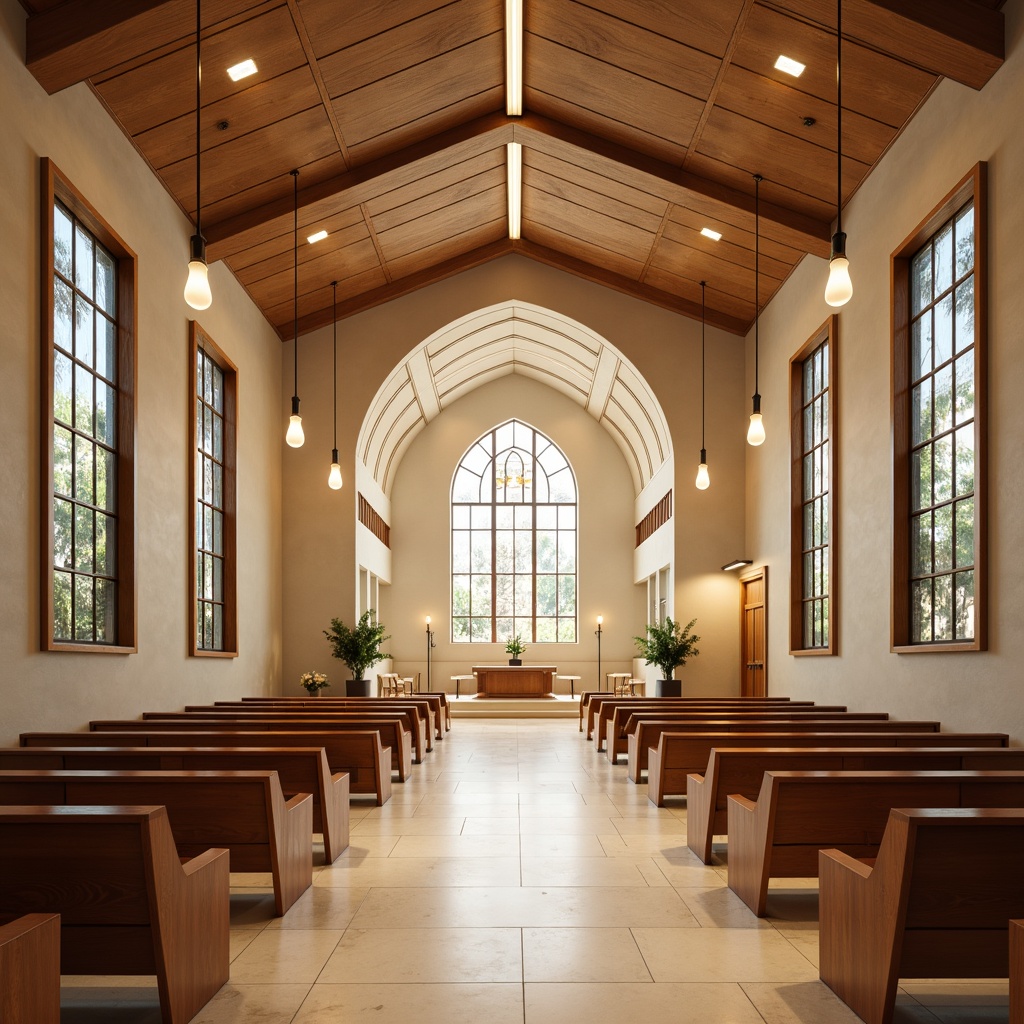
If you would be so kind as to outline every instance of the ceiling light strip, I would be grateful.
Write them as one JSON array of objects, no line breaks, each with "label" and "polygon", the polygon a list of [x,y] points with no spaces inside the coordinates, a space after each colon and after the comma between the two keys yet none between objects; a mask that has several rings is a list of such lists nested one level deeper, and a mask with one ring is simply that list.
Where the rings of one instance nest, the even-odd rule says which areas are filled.
[{"label": "ceiling light strip", "polygon": [[523,9],[522,0],[506,0],[506,18],[505,27],[506,49],[506,113],[510,116],[518,116],[522,115],[523,71]]},{"label": "ceiling light strip", "polygon": [[521,143],[509,142],[507,146],[507,186],[508,208],[508,235],[511,240],[519,239],[521,235],[522,172],[522,147]]}]

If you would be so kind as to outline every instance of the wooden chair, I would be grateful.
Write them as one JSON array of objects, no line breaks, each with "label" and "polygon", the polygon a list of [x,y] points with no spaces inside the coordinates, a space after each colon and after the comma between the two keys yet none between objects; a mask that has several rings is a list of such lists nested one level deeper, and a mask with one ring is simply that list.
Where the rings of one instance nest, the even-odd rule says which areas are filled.
[{"label": "wooden chair", "polygon": [[229,853],[224,849],[210,849],[181,864],[164,806],[89,807],[4,806],[0,808],[0,907],[15,915],[30,910],[61,914],[60,958],[62,974],[103,975],[156,975],[163,1024],[187,1024],[229,979]]},{"label": "wooden chair", "polygon": [[27,914],[0,926],[0,1024],[60,1024],[60,918],[58,914]]},{"label": "wooden chair", "polygon": [[819,852],[820,978],[868,1024],[890,1024],[899,978],[970,978],[1009,977],[1007,922],[1024,914],[1024,874],[1021,870],[1021,852],[1024,848],[1024,809],[969,808],[892,809],[873,864],[831,849]]}]

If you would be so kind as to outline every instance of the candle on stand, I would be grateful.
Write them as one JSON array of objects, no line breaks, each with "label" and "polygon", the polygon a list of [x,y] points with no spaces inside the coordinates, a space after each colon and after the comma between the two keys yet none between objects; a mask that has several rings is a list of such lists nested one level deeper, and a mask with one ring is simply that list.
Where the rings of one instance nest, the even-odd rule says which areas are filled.
[{"label": "candle on stand", "polygon": [[601,679],[601,641],[602,633],[603,615],[597,615],[597,629],[594,631],[597,638],[597,661],[598,689],[603,690]]}]

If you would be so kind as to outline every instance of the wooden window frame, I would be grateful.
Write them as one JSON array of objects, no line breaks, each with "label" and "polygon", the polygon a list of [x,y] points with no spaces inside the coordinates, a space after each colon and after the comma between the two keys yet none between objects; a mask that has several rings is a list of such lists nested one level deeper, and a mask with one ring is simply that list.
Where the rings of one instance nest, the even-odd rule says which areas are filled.
[{"label": "wooden window frame", "polygon": [[[836,510],[837,394],[838,314],[832,314],[790,359],[791,461],[791,552],[790,575],[790,654],[794,656],[833,656],[838,654],[837,629],[838,564]],[[829,445],[826,489],[826,503],[828,514],[828,609],[827,622],[829,643],[820,647],[806,647],[803,629],[803,490],[802,462],[803,458],[803,374],[805,360],[825,342],[828,346],[828,412],[826,425]]]},{"label": "wooden window frame", "polygon": [[[197,321],[189,320],[189,519],[189,656],[205,658],[233,658],[238,656],[237,605],[237,445],[238,371],[236,366]],[[215,650],[198,647],[196,640],[198,623],[197,606],[197,545],[195,533],[196,510],[201,482],[197,477],[196,460],[199,442],[196,419],[198,353],[201,348],[218,367],[224,376],[223,509],[223,649]]]},{"label": "wooden window frame", "polygon": [[[137,653],[136,520],[135,516],[137,352],[137,256],[48,157],[40,162],[41,229],[40,264],[41,399],[40,408],[40,601],[41,649],[45,651],[103,654]],[[117,260],[117,403],[116,424],[117,610],[115,618],[116,639],[114,643],[89,643],[56,639],[54,635],[54,513],[53,509],[54,437],[53,411],[54,395],[54,203],[59,200]]]},{"label": "wooden window frame", "polygon": [[[987,564],[988,560],[987,513],[987,348],[988,237],[987,164],[981,161],[961,180],[891,255],[891,284],[892,306],[891,340],[893,511],[891,615],[891,651],[895,653],[963,653],[987,650]],[[910,267],[912,258],[959,209],[974,199],[975,431],[974,604],[975,630],[974,640],[911,643],[910,586],[910,462],[911,440],[910,329],[911,310]]]}]

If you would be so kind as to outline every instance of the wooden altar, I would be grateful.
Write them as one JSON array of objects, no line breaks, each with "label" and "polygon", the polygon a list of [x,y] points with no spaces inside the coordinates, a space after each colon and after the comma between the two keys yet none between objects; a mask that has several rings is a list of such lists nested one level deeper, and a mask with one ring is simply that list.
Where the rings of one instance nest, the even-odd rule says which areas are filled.
[{"label": "wooden altar", "polygon": [[553,693],[553,678],[558,669],[553,666],[526,666],[492,665],[488,666],[476,666],[472,669],[477,681],[477,696],[529,697],[548,696]]}]

